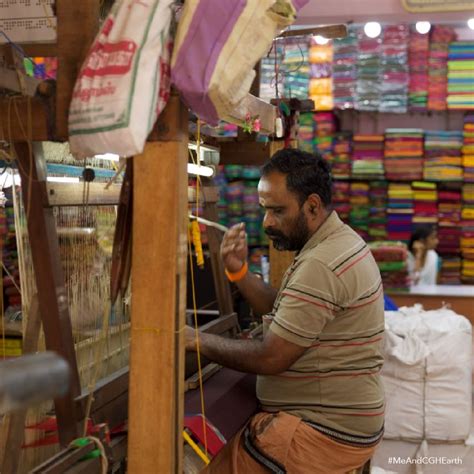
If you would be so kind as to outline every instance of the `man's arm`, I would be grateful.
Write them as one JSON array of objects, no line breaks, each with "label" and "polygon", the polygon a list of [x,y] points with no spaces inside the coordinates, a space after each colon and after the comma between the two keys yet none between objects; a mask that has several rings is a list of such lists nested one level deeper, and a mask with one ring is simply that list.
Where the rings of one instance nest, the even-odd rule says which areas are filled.
[{"label": "man's arm", "polygon": [[[267,313],[271,311],[277,294],[277,290],[268,285],[260,278],[251,272],[247,272],[247,274],[240,280],[236,284],[244,298],[247,300],[255,314],[260,315]],[[245,228],[244,224],[239,224],[232,227],[224,236],[221,246],[221,255],[227,270],[234,273],[239,271],[246,262],[248,255],[248,251]]]},{"label": "man's arm", "polygon": [[[263,340],[242,340],[230,339],[208,333],[199,333],[199,340],[200,352],[209,359],[219,364],[239,371],[263,375],[273,375],[281,373],[288,369],[304,352],[307,348],[292,343],[278,336],[269,330]],[[185,335],[186,341],[186,349],[190,351],[197,351],[196,330],[187,326]]]}]

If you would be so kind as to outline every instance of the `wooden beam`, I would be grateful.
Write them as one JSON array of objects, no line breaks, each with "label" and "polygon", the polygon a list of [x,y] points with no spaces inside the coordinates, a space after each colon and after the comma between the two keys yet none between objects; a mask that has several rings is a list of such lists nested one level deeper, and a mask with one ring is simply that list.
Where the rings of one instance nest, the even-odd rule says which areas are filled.
[{"label": "wooden beam", "polygon": [[329,39],[339,38],[343,38],[347,36],[347,28],[345,24],[336,24],[338,25],[317,26],[317,27],[301,29],[290,29],[286,31],[279,35],[279,38],[286,37],[302,36],[313,35],[319,35]]},{"label": "wooden beam", "polygon": [[[21,47],[26,56],[31,57],[37,57],[35,56],[44,57],[56,57],[58,49],[56,43],[24,43],[17,46]],[[0,55],[5,55],[8,50],[11,46],[8,44],[0,45]]]},{"label": "wooden beam", "polygon": [[58,61],[56,107],[56,116],[55,139],[66,141],[68,137],[68,113],[73,89],[79,70],[99,27],[100,7],[100,0],[56,0],[57,22],[57,53]]},{"label": "wooden beam", "polygon": [[[64,183],[48,182],[46,186],[48,199],[50,206],[80,206],[85,204],[84,199],[85,183]],[[92,182],[89,185],[87,204],[97,206],[105,206],[118,205],[120,196],[121,184],[112,184],[106,189],[105,187],[106,183]]]},{"label": "wooden beam", "polygon": [[164,114],[171,119],[163,132],[165,141],[147,143],[144,152],[134,158],[133,237],[132,258],[132,301],[133,315],[131,322],[129,417],[128,470],[130,474],[154,473],[182,473],[182,436],[184,396],[184,352],[182,328],[185,324],[186,269],[187,241],[186,217],[187,209],[187,111],[177,96],[172,96]]},{"label": "wooden beam", "polygon": [[67,294],[59,255],[59,247],[53,210],[45,206],[48,202],[46,190],[45,162],[41,153],[42,149],[39,145],[31,151],[27,143],[16,143],[15,147],[20,171],[25,209],[39,304],[40,313],[45,335],[46,348],[57,353],[66,359],[71,369],[71,389],[64,397],[55,400],[55,410],[58,423],[60,443],[64,446],[78,436],[78,429],[75,416],[75,408],[73,400],[80,392],[80,384],[70,318],[67,301]]},{"label": "wooden beam", "polygon": [[283,148],[284,142],[279,140],[266,143],[253,141],[242,141],[222,142],[220,145],[220,164],[234,164],[260,166],[264,164],[270,157],[276,145],[272,145],[281,143]]}]

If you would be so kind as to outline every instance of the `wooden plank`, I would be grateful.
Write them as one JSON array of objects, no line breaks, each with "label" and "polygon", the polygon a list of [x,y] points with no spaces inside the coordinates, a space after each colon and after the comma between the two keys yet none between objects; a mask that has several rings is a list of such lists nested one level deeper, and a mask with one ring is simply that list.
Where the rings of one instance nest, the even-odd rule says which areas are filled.
[{"label": "wooden plank", "polygon": [[[65,183],[47,182],[46,186],[47,190],[48,200],[50,206],[80,206],[85,204],[85,183]],[[87,205],[104,206],[118,205],[120,196],[121,184],[113,184],[106,188],[106,183],[92,182],[88,186],[89,188],[87,201]]]},{"label": "wooden plank", "polygon": [[[37,56],[42,57],[56,57],[58,49],[56,43],[23,43],[18,45],[24,52],[26,56],[33,57]],[[11,46],[8,44],[0,45],[0,56],[5,55],[8,50]]]},{"label": "wooden plank", "polygon": [[47,350],[55,351],[67,360],[71,370],[71,390],[63,397],[55,400],[55,410],[58,423],[60,443],[64,446],[77,437],[78,431],[75,416],[75,408],[73,400],[80,392],[80,385],[74,348],[71,323],[67,301],[67,296],[59,254],[59,247],[53,210],[43,206],[47,202],[45,168],[44,158],[41,154],[41,146],[34,147],[32,157],[27,143],[16,143],[15,147],[19,164],[27,223],[39,303],[39,307],[44,331]]},{"label": "wooden plank", "polygon": [[[7,418],[8,427],[2,468],[0,472],[15,474],[18,470],[20,459],[21,449],[24,439],[25,425],[27,410],[20,410],[10,414]],[[23,354],[26,355],[37,351],[41,325],[41,320],[39,311],[38,298],[35,293],[31,300],[27,323],[26,324],[25,335],[23,341]]]},{"label": "wooden plank", "polygon": [[272,143],[281,144],[276,147],[283,147],[284,143],[282,140],[276,140],[275,142],[271,141],[267,143],[263,143],[254,141],[243,142],[245,141],[222,142],[220,146],[220,164],[234,164],[258,166],[264,164],[270,157],[275,147]]},{"label": "wooden plank", "polygon": [[[199,200],[202,204],[204,202],[211,203],[217,203],[219,199],[219,187],[215,186],[200,187]],[[192,203],[196,203],[196,188],[192,187],[188,187],[188,202]]]},{"label": "wooden plank", "polygon": [[335,25],[318,26],[310,28],[302,29],[289,29],[278,36],[281,37],[289,37],[298,36],[315,35],[319,35],[329,39],[339,38],[343,38],[347,36],[347,28],[345,24],[339,24]]},{"label": "wooden plank", "polygon": [[57,78],[55,138],[66,141],[68,136],[68,112],[74,84],[83,60],[98,30],[100,14],[100,0],[56,0],[57,26],[57,49],[58,67]]},{"label": "wooden plank", "polygon": [[187,249],[186,215],[187,211],[187,112],[177,96],[172,96],[165,114],[172,118],[164,136],[166,141],[146,143],[144,153],[134,158],[134,193],[132,271],[132,305],[133,309],[130,366],[128,473],[139,474],[151,472],[182,473],[182,445],[181,430],[183,425],[184,363],[183,329],[185,322],[186,263]]}]

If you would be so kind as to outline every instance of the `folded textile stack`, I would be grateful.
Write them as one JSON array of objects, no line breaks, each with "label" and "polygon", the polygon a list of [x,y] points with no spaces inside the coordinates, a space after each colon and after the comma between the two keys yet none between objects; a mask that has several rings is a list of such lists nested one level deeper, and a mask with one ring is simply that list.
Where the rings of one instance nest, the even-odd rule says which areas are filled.
[{"label": "folded textile stack", "polygon": [[324,45],[320,45],[315,42],[314,37],[312,37],[311,44],[309,51],[310,73],[309,96],[314,102],[316,111],[333,110],[332,83],[332,70],[333,50],[332,41]]},{"label": "folded textile stack", "polygon": [[370,240],[387,240],[387,181],[370,181],[370,206],[369,227],[368,232]]},{"label": "folded textile stack", "polygon": [[352,182],[350,186],[350,207],[351,205],[349,220],[350,225],[364,240],[368,241],[368,229],[370,209],[369,191],[369,187],[368,183],[362,182]]},{"label": "folded textile stack", "polygon": [[446,110],[447,106],[447,87],[448,83],[447,79],[448,69],[447,64],[449,43],[455,39],[455,34],[453,28],[448,26],[435,25],[432,30],[431,35],[430,51],[428,63],[429,63],[428,110]]},{"label": "folded textile stack", "polygon": [[353,135],[352,172],[352,177],[355,179],[383,179],[384,177],[383,155],[384,147],[384,135]]},{"label": "folded textile stack", "polygon": [[423,175],[423,130],[419,129],[404,129],[390,128],[386,130],[385,137],[384,159],[385,175],[387,179],[394,180],[409,180],[407,181],[422,179]]},{"label": "folded textile stack", "polygon": [[333,139],[336,128],[336,119],[334,113],[330,112],[317,112],[312,115],[314,123],[314,149],[322,155],[326,160],[331,161],[332,159],[333,143]]},{"label": "folded textile stack", "polygon": [[214,185],[218,187],[219,191],[219,198],[217,204],[218,219],[219,223],[226,226],[228,225],[227,204],[226,194],[227,184],[227,180],[224,169],[224,165],[219,165],[217,171],[216,175],[214,178]]},{"label": "folded textile stack", "polygon": [[262,217],[259,202],[259,198],[257,188],[260,175],[260,171],[259,167],[245,166],[243,175],[244,179],[244,185],[242,198],[243,204],[243,223],[245,221],[248,245],[253,246],[260,245],[260,233],[262,221]]},{"label": "folded textile stack", "polygon": [[459,131],[425,131],[424,153],[425,157],[424,166],[424,179],[431,181],[462,181],[463,177],[462,159],[461,152],[463,144],[463,133]]},{"label": "folded textile stack", "polygon": [[474,109],[474,41],[461,41],[450,43],[449,47],[448,66],[448,94],[447,101],[449,109]]},{"label": "folded textile stack", "polygon": [[333,152],[331,162],[333,179],[349,179],[351,175],[351,158],[352,138],[352,134],[349,132],[340,132],[335,134],[333,144]]},{"label": "folded textile stack", "polygon": [[299,114],[298,144],[298,148],[303,151],[313,153],[315,144],[314,141],[314,126],[313,113],[309,112]]},{"label": "folded textile stack", "polygon": [[242,177],[243,166],[235,165],[225,165],[225,173],[228,183],[225,192],[225,196],[227,203],[227,217],[228,227],[242,222],[243,214],[243,206],[244,184]]},{"label": "folded textile stack", "polygon": [[463,156],[462,161],[463,159],[464,182],[474,182],[474,113],[467,113],[464,118],[463,139],[463,145],[462,152]]},{"label": "folded textile stack", "polygon": [[414,181],[412,185],[414,205],[413,225],[420,225],[424,224],[437,225],[438,221],[438,203],[437,188],[435,183],[420,181]]},{"label": "folded textile stack", "polygon": [[[460,283],[460,249],[461,229],[460,225],[462,204],[461,199],[461,191],[459,185],[446,183],[439,186],[438,195],[438,234],[439,242],[437,250],[445,264],[441,266],[440,278],[440,282],[453,284]],[[446,265],[451,261],[451,267]]]},{"label": "folded textile stack", "polygon": [[410,110],[417,111],[424,111],[427,109],[428,91],[428,68],[429,46],[429,34],[420,34],[413,27],[410,32],[408,53],[409,61],[409,68],[410,74],[408,102]]},{"label": "folded textile stack", "polygon": [[474,284],[474,184],[463,184],[462,194],[463,200],[462,219],[461,249],[463,258],[462,267],[462,279],[463,283]]},{"label": "folded textile stack", "polygon": [[333,181],[333,197],[332,201],[334,210],[338,213],[339,216],[345,223],[349,223],[349,215],[351,207],[350,204],[350,183],[343,181]]},{"label": "folded textile stack", "polygon": [[281,70],[283,59],[283,42],[280,40],[275,40],[271,49],[267,56],[263,57],[260,62],[260,82],[259,97],[263,100],[270,102],[270,100],[282,95],[284,88],[284,75]]},{"label": "folded textile stack", "polygon": [[371,242],[369,246],[376,261],[380,271],[384,287],[384,291],[407,292],[409,288],[409,283],[407,267],[407,248],[405,244],[401,242],[387,241]]},{"label": "folded textile stack", "polygon": [[282,66],[282,72],[284,76],[284,97],[291,98],[307,99],[308,95],[310,74],[309,57],[309,43],[307,37],[295,37],[291,38],[285,38]]},{"label": "folded textile stack", "polygon": [[382,41],[381,50],[382,54],[381,73],[382,80],[381,85],[381,93],[379,111],[383,112],[404,113],[407,111],[408,101],[408,86],[409,80],[408,57],[408,51],[409,29],[408,25],[388,25],[383,27]]},{"label": "folded textile stack", "polygon": [[354,102],[356,82],[357,44],[357,33],[354,27],[349,26],[348,31],[348,35],[344,38],[338,38],[333,41],[333,53],[332,76],[334,109],[343,109],[354,108]]},{"label": "folded textile stack", "polygon": [[357,110],[370,111],[374,111],[378,110],[380,105],[381,83],[381,42],[380,38],[368,38],[362,30],[358,30],[358,51],[356,69],[357,73],[356,90],[356,100],[355,107]]},{"label": "folded textile stack", "polygon": [[[16,241],[15,224],[14,212],[13,207],[7,207],[4,209],[6,221],[3,226],[2,232],[4,237],[4,243],[2,255],[2,262],[4,266],[8,271],[8,275],[3,278],[4,294],[5,295],[4,308],[13,307],[17,308],[21,307],[22,302],[22,298],[18,289],[19,287],[20,277],[18,259],[18,254]],[[11,196],[7,196],[11,202]]]},{"label": "folded textile stack", "polygon": [[388,189],[388,206],[387,210],[388,218],[387,226],[388,238],[390,240],[403,241],[408,242],[411,236],[412,231],[413,205],[413,192],[409,183],[390,183]]}]

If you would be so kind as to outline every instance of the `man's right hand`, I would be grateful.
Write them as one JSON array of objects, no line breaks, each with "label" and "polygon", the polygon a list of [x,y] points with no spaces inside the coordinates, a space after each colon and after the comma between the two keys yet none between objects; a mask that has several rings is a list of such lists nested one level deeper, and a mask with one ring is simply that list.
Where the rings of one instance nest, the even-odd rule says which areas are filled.
[{"label": "man's right hand", "polygon": [[248,254],[248,248],[244,222],[231,227],[224,235],[221,245],[221,255],[226,269],[230,272],[234,273],[239,271],[247,260]]}]

